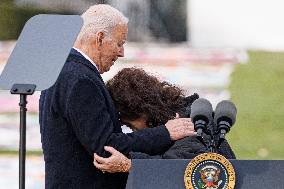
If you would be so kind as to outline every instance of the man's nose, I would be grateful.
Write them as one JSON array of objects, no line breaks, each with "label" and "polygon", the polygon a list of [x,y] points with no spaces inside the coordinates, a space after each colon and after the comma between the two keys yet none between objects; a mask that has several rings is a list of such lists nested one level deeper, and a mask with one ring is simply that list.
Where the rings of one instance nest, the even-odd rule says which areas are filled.
[{"label": "man's nose", "polygon": [[124,57],[124,47],[122,46],[119,50],[118,57]]}]

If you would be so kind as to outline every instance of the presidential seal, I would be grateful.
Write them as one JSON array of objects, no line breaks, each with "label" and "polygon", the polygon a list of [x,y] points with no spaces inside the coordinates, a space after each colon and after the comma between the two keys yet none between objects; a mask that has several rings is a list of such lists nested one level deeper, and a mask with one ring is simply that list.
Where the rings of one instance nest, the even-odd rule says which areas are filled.
[{"label": "presidential seal", "polygon": [[206,153],[199,155],[190,161],[185,171],[184,180],[186,189],[234,189],[235,183],[235,172],[233,167],[231,163],[223,156],[219,154],[213,153]]}]

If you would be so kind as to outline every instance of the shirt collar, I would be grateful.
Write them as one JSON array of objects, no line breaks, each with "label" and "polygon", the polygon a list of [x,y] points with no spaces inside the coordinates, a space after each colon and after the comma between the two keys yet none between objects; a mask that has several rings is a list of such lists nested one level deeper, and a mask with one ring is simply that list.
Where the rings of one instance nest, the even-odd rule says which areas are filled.
[{"label": "shirt collar", "polygon": [[78,52],[85,58],[93,64],[96,68],[98,71],[97,65],[93,62],[91,58],[79,49],[74,47],[72,48],[74,49]]}]

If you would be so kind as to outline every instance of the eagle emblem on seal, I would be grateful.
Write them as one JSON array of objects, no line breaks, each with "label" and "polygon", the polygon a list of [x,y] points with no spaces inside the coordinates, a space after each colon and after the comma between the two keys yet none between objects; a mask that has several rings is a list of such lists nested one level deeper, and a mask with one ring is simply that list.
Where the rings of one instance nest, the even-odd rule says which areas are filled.
[{"label": "eagle emblem on seal", "polygon": [[218,188],[222,182],[223,181],[219,179],[220,171],[220,169],[213,165],[206,165],[199,171],[201,180],[198,181],[198,186],[199,184],[200,188],[209,189],[218,189]]}]

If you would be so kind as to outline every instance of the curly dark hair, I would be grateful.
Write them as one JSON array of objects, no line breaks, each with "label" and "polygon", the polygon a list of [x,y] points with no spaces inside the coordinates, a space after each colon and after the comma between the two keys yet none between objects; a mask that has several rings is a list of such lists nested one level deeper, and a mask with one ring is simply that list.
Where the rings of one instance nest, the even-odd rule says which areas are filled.
[{"label": "curly dark hair", "polygon": [[155,126],[166,123],[170,119],[174,118],[176,113],[179,110],[183,108],[185,104],[183,91],[179,88],[165,81],[161,82],[155,77],[147,73],[143,69],[135,68],[124,68],[115,75],[112,79],[108,81],[106,85],[109,91],[114,102],[116,109],[120,112],[120,117],[125,118],[129,120],[134,120],[138,118],[145,117],[149,126]]}]

